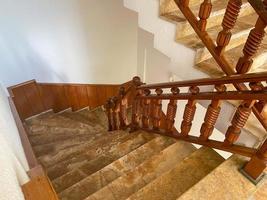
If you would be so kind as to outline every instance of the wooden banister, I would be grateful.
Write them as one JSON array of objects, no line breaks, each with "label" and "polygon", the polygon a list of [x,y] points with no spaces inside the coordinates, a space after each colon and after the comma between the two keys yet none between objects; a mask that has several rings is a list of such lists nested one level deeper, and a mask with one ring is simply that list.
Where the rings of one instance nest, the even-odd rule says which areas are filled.
[{"label": "wooden banister", "polygon": [[[135,85],[133,93],[135,95],[132,104],[132,122],[130,125],[132,131],[140,129],[173,137],[182,140],[238,154],[253,158],[243,169],[254,178],[260,177],[266,165],[267,148],[266,141],[263,141],[263,145],[258,149],[247,147],[235,144],[237,140],[242,133],[242,129],[245,125],[251,113],[255,103],[261,101],[267,101],[267,91],[263,83],[267,82],[267,73],[254,74],[249,74],[228,76],[220,78],[210,78],[168,83],[152,84],[147,85],[139,83]],[[231,123],[225,135],[224,141],[209,140],[219,116],[221,108],[220,107],[222,100],[237,100],[239,104]],[[199,131],[199,136],[193,136],[189,134],[192,126],[194,117],[197,109],[197,102],[200,100],[206,100],[211,101]],[[181,132],[176,131],[174,124],[177,110],[177,101],[187,101],[184,111],[183,118],[181,125]],[[226,84],[238,84],[249,85],[251,89],[244,91],[228,91]],[[208,92],[202,91],[200,86],[208,86],[213,87],[213,91]],[[165,115],[162,110],[162,103],[167,100],[167,110]],[[187,87],[189,92],[179,92],[182,87]],[[257,167],[255,170],[252,166]]]},{"label": "wooden banister", "polygon": [[[259,16],[254,28],[251,32],[248,38],[245,46],[243,50],[244,54],[239,60],[236,66],[232,66],[226,59],[223,51],[225,47],[229,43],[231,39],[231,35],[230,31],[234,26],[238,16],[240,10],[240,6],[241,0],[229,0],[228,4],[222,24],[223,30],[218,33],[217,41],[214,41],[208,32],[203,28],[199,26],[199,21],[193,13],[189,6],[189,1],[179,0],[174,0],[176,4],[190,24],[198,36],[202,41],[224,73],[229,76],[238,73],[243,74],[247,72],[250,68],[253,62],[253,57],[257,51],[259,47],[264,36],[264,32],[263,31],[266,26],[267,13],[267,0],[250,0],[249,2],[253,7]],[[267,131],[267,125],[260,111],[257,106],[253,106],[252,110],[254,114],[260,122]],[[248,90],[245,84],[239,83],[235,83],[234,85],[237,90]],[[209,9],[206,9],[206,13],[210,12]]]}]

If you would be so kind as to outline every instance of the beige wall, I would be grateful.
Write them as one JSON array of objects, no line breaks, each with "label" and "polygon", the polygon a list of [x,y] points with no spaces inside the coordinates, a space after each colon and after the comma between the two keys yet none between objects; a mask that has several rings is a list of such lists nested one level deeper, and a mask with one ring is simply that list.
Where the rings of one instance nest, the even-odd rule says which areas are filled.
[{"label": "beige wall", "polygon": [[137,18],[135,13],[124,8],[121,0],[40,0],[0,0],[0,56],[0,79],[5,87],[20,82],[35,78],[40,81],[55,82],[109,83],[121,83],[128,80],[136,74],[137,56]]}]

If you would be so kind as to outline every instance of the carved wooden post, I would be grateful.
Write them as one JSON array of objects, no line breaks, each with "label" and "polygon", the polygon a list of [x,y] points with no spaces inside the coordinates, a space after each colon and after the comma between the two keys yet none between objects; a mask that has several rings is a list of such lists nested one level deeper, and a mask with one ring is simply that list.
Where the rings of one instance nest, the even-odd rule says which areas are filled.
[{"label": "carved wooden post", "polygon": [[242,0],[229,0],[224,17],[222,24],[223,30],[218,34],[217,41],[217,49],[219,54],[221,54],[226,46],[229,44],[232,35],[231,30],[232,29],[233,29],[237,19],[239,13],[242,5]]},{"label": "carved wooden post", "polygon": [[[259,17],[254,28],[251,30],[245,45],[243,51],[243,57],[241,57],[238,61],[236,68],[237,71],[240,75],[249,71],[253,63],[252,57],[254,56],[259,48],[265,34],[264,28],[265,30],[266,26],[266,25],[264,21]],[[265,0],[263,4],[267,5],[267,1]]]},{"label": "carved wooden post", "polygon": [[[153,129],[155,130],[159,130],[161,118],[162,106],[162,100],[160,99],[156,99],[158,100],[155,100],[153,116]],[[159,96],[163,93],[163,90],[160,88],[159,88],[155,91],[158,97]]]},{"label": "carved wooden post", "polygon": [[133,132],[137,130],[139,126],[139,118],[140,112],[139,114],[140,108],[140,99],[136,99],[141,95],[141,91],[136,88],[142,84],[142,83],[140,78],[136,76],[136,77],[133,78],[134,92],[134,97],[135,97],[133,101],[132,112],[132,117],[131,128],[130,132]]},{"label": "carved wooden post", "polygon": [[105,103],[105,107],[108,119],[108,131],[112,131],[113,129],[112,113],[111,103],[111,99],[108,99],[106,105]]},{"label": "carved wooden post", "polygon": [[[188,102],[186,106],[185,107],[184,115],[183,116],[183,120],[181,126],[181,135],[185,137],[188,136],[189,133],[192,126],[192,121],[193,121],[196,109],[196,101],[194,100],[188,100]],[[191,86],[189,90],[192,94],[196,94],[199,93],[199,88],[196,86]]]},{"label": "carved wooden post", "polygon": [[[166,122],[166,132],[171,133],[173,131],[175,120],[177,108],[177,100],[170,100],[169,105],[168,103]],[[171,87],[171,91],[173,95],[175,95],[179,94],[180,90],[178,89],[180,88],[174,87],[172,89]]]},{"label": "carved wooden post", "polygon": [[248,176],[255,180],[255,184],[256,183],[260,180],[267,165],[267,140],[265,140],[265,141],[258,151],[244,167],[243,170]]},{"label": "carved wooden post", "polygon": [[[150,112],[150,99],[144,99],[143,106],[142,124],[144,128],[149,128],[149,124]],[[147,96],[149,96],[151,92],[149,89],[145,89],[144,91],[144,95]]]},{"label": "carved wooden post", "polygon": [[201,31],[205,31],[206,30],[207,20],[209,17],[211,13],[212,9],[212,5],[211,0],[204,0],[200,7],[199,13],[199,17],[200,19],[198,23],[198,26]]},{"label": "carved wooden post", "polygon": [[125,128],[126,126],[127,116],[126,103],[125,101],[127,100],[123,99],[125,95],[125,89],[124,87],[120,87],[119,91],[119,95],[121,99],[120,101],[119,110],[119,114],[120,128]]},{"label": "carved wooden post", "polygon": [[[211,136],[214,129],[214,127],[220,113],[221,107],[220,108],[221,102],[220,100],[212,100],[212,101],[208,108],[204,119],[204,123],[202,124],[200,132],[201,132],[200,140],[204,141],[208,140],[210,136]],[[226,89],[225,85],[220,85],[215,87],[218,92],[225,92],[226,90]]]},{"label": "carved wooden post", "polygon": [[[244,167],[242,170],[245,174],[247,177],[247,174],[250,178],[254,179],[254,182],[257,183],[261,178],[266,167],[267,163],[267,140],[265,140],[265,141],[254,156],[251,159]],[[253,91],[257,91],[259,92],[264,90],[265,89],[263,85],[262,84],[258,82],[259,83],[250,83],[250,87]]]}]

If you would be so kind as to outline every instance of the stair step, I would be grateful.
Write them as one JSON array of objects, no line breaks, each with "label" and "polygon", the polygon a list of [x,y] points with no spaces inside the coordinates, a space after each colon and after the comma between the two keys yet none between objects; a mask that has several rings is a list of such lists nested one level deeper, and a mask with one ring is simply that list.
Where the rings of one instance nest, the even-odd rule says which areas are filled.
[{"label": "stair step", "polygon": [[178,200],[191,200],[195,199],[202,200],[211,199],[215,200],[228,199],[234,200],[247,199],[254,199],[250,198],[261,185],[261,183],[258,187],[253,184],[239,172],[239,169],[245,164],[246,160],[244,157],[238,156],[233,156],[219,166],[208,175],[195,185],[182,195]]},{"label": "stair step", "polygon": [[[252,66],[250,72],[259,72],[259,69],[262,70],[266,71],[266,67],[264,70],[262,66],[266,66],[265,64],[267,57],[267,39],[265,38],[262,43],[260,48],[257,53],[253,59],[254,61]],[[224,74],[213,57],[209,59],[204,61],[198,64],[197,65],[198,68],[207,73],[211,76],[214,77],[220,77],[224,75]],[[231,66],[235,67],[238,61],[239,57],[243,55],[242,51],[243,51],[244,44],[242,44],[237,47],[225,52],[225,56]]]},{"label": "stair step", "polygon": [[99,108],[96,108],[92,110],[85,109],[78,112],[80,115],[84,116],[87,120],[92,121],[106,128],[107,128],[108,120],[106,114],[103,110],[102,107],[97,107]]},{"label": "stair step", "polygon": [[153,156],[157,154],[162,150],[175,142],[175,140],[170,138],[164,137],[157,137],[135,150],[117,160],[98,171],[90,176],[89,176],[77,183],[68,188],[60,193],[59,196],[61,200],[70,199],[81,200],[105,186],[109,183],[120,177],[136,167],[143,162]]},{"label": "stair step", "polygon": [[[77,167],[76,167],[71,171],[61,176],[56,179],[52,180],[54,187],[57,192],[60,192],[83,179],[88,176],[113,162],[118,159],[124,156],[143,145],[152,139],[156,136],[148,133],[142,132],[137,133],[139,134],[133,134],[134,137],[124,142],[117,145],[112,146],[108,151],[106,150],[97,155],[93,155],[89,158],[81,165]],[[99,146],[103,147],[103,144],[99,144]]]},{"label": "stair step", "polygon": [[92,135],[86,134],[78,134],[74,136],[76,137],[71,137],[67,139],[54,142],[46,144],[41,145],[33,146],[33,149],[35,153],[36,157],[48,156],[53,155],[65,149],[72,148],[75,146],[81,145],[90,141],[92,141]]},{"label": "stair step", "polygon": [[89,120],[83,115],[78,112],[77,113],[75,112],[67,111],[60,114],[60,115],[64,117],[68,118],[74,121],[84,123],[82,124],[86,124],[92,127],[96,128],[100,130],[104,130],[104,127],[98,124],[99,119],[96,115],[94,118],[90,118],[90,120]]},{"label": "stair step", "polygon": [[[81,145],[72,148],[67,151],[63,151],[53,156],[49,156],[45,157],[41,160],[39,159],[42,164],[47,168],[47,172],[50,179],[52,180],[60,176],[61,176],[77,167],[95,158],[99,155],[104,154],[111,151],[116,148],[120,145],[130,140],[132,140],[141,133],[130,134],[124,131],[116,131],[111,133],[106,133],[106,135],[98,138],[91,142]],[[144,140],[149,140],[155,137],[151,134],[147,135],[142,134],[144,135]]]},{"label": "stair step", "polygon": [[[257,18],[257,13],[252,13],[254,14],[249,15],[239,18],[238,19],[234,28],[231,32],[232,32],[232,35],[230,43],[227,46],[225,50],[227,51],[245,43],[251,29],[254,25]],[[183,44],[188,47],[196,50],[197,52],[195,63],[199,63],[212,57],[208,50],[204,45],[196,33],[194,33],[179,39],[178,38],[177,42]],[[215,43],[219,32],[222,30],[222,26],[218,25],[207,29],[208,34],[209,34]]]},{"label": "stair step", "polygon": [[158,177],[165,172],[169,170],[174,166],[196,150],[191,144],[180,141],[170,146],[157,155],[152,157],[130,172],[126,174],[115,180],[98,191],[85,199],[88,200],[98,200],[102,199],[109,200],[125,199],[143,187],[150,182],[154,180]]},{"label": "stair step", "polygon": [[[218,26],[222,23],[222,19],[223,19],[228,0],[217,0],[212,4],[214,5],[213,10],[207,22],[207,29],[210,29],[211,27]],[[176,39],[178,40],[194,33],[196,33],[195,32],[188,21],[183,21],[185,22],[180,22],[176,25],[178,25],[176,35]],[[244,2],[246,3],[243,3],[241,10],[239,14],[239,17],[243,17],[251,14],[255,12],[248,2]],[[193,9],[195,14],[199,8],[200,5],[198,5],[191,9]]]},{"label": "stair step", "polygon": [[203,147],[191,155],[186,159],[182,162],[178,164],[172,169],[164,174],[160,177],[143,188],[136,193],[131,196],[128,200],[144,200],[148,199],[159,200],[166,199],[170,200],[174,200],[181,195],[187,190],[208,174],[215,168],[225,160],[213,150],[209,148]]}]

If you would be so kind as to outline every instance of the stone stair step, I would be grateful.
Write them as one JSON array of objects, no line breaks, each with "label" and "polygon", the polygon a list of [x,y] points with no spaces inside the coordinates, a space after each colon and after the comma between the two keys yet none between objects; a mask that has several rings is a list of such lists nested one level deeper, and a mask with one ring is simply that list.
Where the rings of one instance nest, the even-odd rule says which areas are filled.
[{"label": "stone stair step", "polygon": [[47,155],[53,155],[58,152],[68,148],[72,148],[75,146],[81,145],[82,144],[87,143],[92,140],[92,135],[87,134],[81,135],[77,134],[78,136],[68,138],[68,139],[58,141],[46,144],[41,145],[33,146],[33,149],[35,153],[36,157],[39,157]]},{"label": "stone stair step", "polygon": [[200,180],[208,174],[225,160],[212,149],[203,147],[191,155],[182,162],[178,164],[171,170],[165,173],[161,176],[131,196],[128,200],[144,200],[148,199],[159,200],[167,199],[170,200],[174,200],[181,195]]},{"label": "stone stair step", "polygon": [[[213,4],[214,5],[212,13],[207,22],[207,29],[209,29],[212,27],[221,25],[224,15],[228,0],[215,0]],[[195,33],[195,32],[188,21],[183,21],[185,22],[179,22],[177,25],[176,39],[179,40],[189,35],[191,35]],[[251,14],[255,12],[248,2],[244,2],[242,6],[241,10],[239,14],[239,17],[243,17]],[[193,8],[192,9],[194,10],[195,14],[200,5],[198,5]]]},{"label": "stone stair step", "polygon": [[[50,161],[53,163],[47,166],[47,172],[50,179],[52,180],[60,176],[61,176],[70,171],[74,169],[73,168],[83,164],[89,159],[89,160],[100,154],[104,151],[109,151],[115,145],[119,145],[119,144],[127,141],[128,140],[132,139],[133,135],[131,134],[125,134],[125,132],[121,131],[117,131],[110,133],[106,133],[105,137],[100,137],[94,140],[94,142],[88,143],[88,145],[84,148],[85,145],[81,146],[70,151],[68,156],[64,156],[64,157],[58,160],[55,159]],[[103,144],[103,148],[99,148],[99,144]],[[45,163],[48,164],[49,162]]]},{"label": "stone stair step", "polygon": [[157,154],[164,149],[175,142],[175,140],[170,138],[164,137],[157,137],[135,150],[117,160],[98,171],[75,184],[63,191],[59,195],[60,199],[65,200],[70,199],[77,200],[81,200],[105,186],[109,183],[120,177],[136,167],[146,160],[153,156]]},{"label": "stone stair step", "polygon": [[[266,63],[267,55],[267,39],[265,38],[262,42],[261,46],[257,53],[253,59],[254,61],[250,71],[248,72],[260,72],[259,70],[267,71],[261,66],[266,66],[265,61]],[[210,76],[215,77],[220,77],[224,75],[224,74],[218,65],[216,61],[212,58],[209,59],[204,61],[196,65],[200,70],[205,72],[209,74]],[[239,57],[243,55],[242,51],[243,51],[244,44],[243,44],[236,47],[225,52],[225,56],[228,61],[234,69],[238,61]]]},{"label": "stone stair step", "polygon": [[[239,18],[238,19],[234,28],[231,32],[232,32],[232,35],[230,43],[227,46],[225,50],[227,51],[245,43],[251,29],[254,25],[257,18],[257,13],[252,13],[254,14],[249,15]],[[208,50],[204,45],[196,33],[194,33],[179,39],[176,41],[188,47],[193,49],[196,50],[197,54],[195,59],[195,63],[199,63],[212,57]],[[216,43],[216,41],[218,34],[222,29],[222,25],[218,25],[207,29],[208,34],[211,36],[212,40]]]},{"label": "stone stair step", "polygon": [[56,191],[60,192],[81,180],[86,177],[106,166],[118,159],[126,155],[132,151],[138,148],[151,140],[157,136],[155,135],[143,132],[138,132],[140,133],[132,134],[132,138],[122,143],[121,142],[117,145],[113,145],[112,147],[105,151],[102,144],[97,144],[103,148],[103,151],[97,155],[88,156],[88,158],[82,165],[74,166],[73,170],[72,170],[65,174],[51,181],[52,182]]},{"label": "stone stair step", "polygon": [[86,200],[98,200],[102,199],[109,200],[125,199],[158,177],[165,172],[171,169],[178,163],[188,156],[196,150],[191,144],[179,141],[164,150],[160,153],[152,157],[137,167],[133,170],[115,180],[96,192],[89,196]]},{"label": "stone stair step", "polygon": [[98,128],[100,130],[104,130],[104,127],[99,125],[98,122],[99,120],[97,116],[94,116],[96,117],[90,119],[90,120],[88,119],[83,115],[78,112],[75,112],[67,111],[60,114],[60,115],[64,117],[68,118],[74,121],[81,122],[90,126],[95,127],[93,128]]},{"label": "stone stair step", "polygon": [[[264,191],[266,189],[260,187],[266,184],[266,180],[257,186],[256,186],[241,174],[239,170],[245,163],[247,159],[243,157],[239,156],[231,156],[228,160],[224,162],[204,178],[182,195],[178,200],[191,200],[195,199],[202,200],[211,199],[216,200],[229,199],[233,200],[254,199],[250,197],[258,190]],[[265,195],[266,198],[266,192]]]},{"label": "stone stair step", "polygon": [[[82,164],[86,161],[91,160],[104,153],[109,152],[116,148],[120,145],[130,140],[134,140],[140,133],[130,134],[124,131],[117,131],[110,133],[106,133],[106,135],[92,140],[94,142],[89,142],[57,153],[57,154],[50,156],[45,156],[38,160],[47,168],[48,175],[52,179],[61,176],[65,173],[71,170],[78,165]],[[142,134],[144,140],[149,140],[156,136],[150,134],[146,135]]]},{"label": "stone stair step", "polygon": [[103,110],[102,107],[98,107],[92,110],[85,109],[78,112],[80,115],[84,116],[87,120],[92,121],[106,128],[107,130],[108,128],[107,123],[108,125],[108,120],[106,114]]}]

